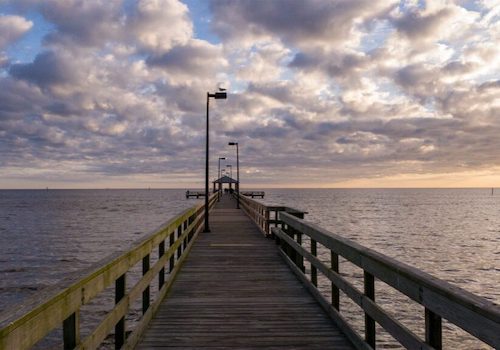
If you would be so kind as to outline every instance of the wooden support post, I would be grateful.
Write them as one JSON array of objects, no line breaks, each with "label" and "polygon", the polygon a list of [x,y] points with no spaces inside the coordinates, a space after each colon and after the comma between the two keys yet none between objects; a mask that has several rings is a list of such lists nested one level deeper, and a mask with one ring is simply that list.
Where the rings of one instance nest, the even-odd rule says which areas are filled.
[{"label": "wooden support post", "polygon": [[[296,253],[294,249],[287,243],[285,243],[286,251],[286,252],[288,256],[292,261],[296,262]],[[293,240],[295,240],[293,228],[288,225],[285,225],[284,232]]]},{"label": "wooden support post", "polygon": [[[126,336],[125,329],[125,317],[122,317],[115,326],[115,349],[120,349],[125,343]],[[123,299],[125,295],[126,283],[126,274],[121,275],[115,282],[115,304],[117,304]]]},{"label": "wooden support post", "polygon": [[[158,283],[158,288],[160,291],[165,281],[165,269],[166,268],[162,267],[159,272],[158,278],[159,284]],[[160,242],[158,249],[158,259],[161,259],[165,252],[165,241],[163,240],[164,241]]]},{"label": "wooden support post", "polygon": [[265,231],[266,235],[269,235],[271,233],[270,230],[270,226],[269,222],[270,214],[268,209],[266,209],[265,214]]},{"label": "wooden support post", "polygon": [[[175,263],[175,258],[174,254],[172,254],[169,261],[169,274],[174,269]],[[169,247],[173,246],[175,242],[174,232],[172,232],[169,236]]]},{"label": "wooden support post", "polygon": [[[149,307],[150,303],[150,286],[148,285],[144,290],[142,294],[142,308],[143,314],[145,314]],[[149,271],[150,267],[150,256],[148,253],[142,260],[142,272],[143,276]]]},{"label": "wooden support post", "polygon": [[[187,237],[185,237],[183,241],[183,250],[186,250],[188,241],[187,242]],[[188,227],[188,221],[186,221],[188,220],[184,221],[183,230],[184,232]]]},{"label": "wooden support post", "polygon": [[[331,302],[333,307],[338,311],[340,310],[340,294],[339,289],[332,281],[331,286]],[[339,256],[335,252],[331,251],[331,270],[337,273],[339,272]]]},{"label": "wooden support post", "polygon": [[[179,246],[177,250],[177,260],[179,260],[182,254],[182,244],[179,244]],[[182,233],[182,224],[178,226],[177,233],[177,239],[179,239],[181,237]]]},{"label": "wooden support post", "polygon": [[63,333],[64,349],[66,350],[75,349],[77,345],[78,345],[80,341],[79,316],[79,311],[76,311],[63,321]]},{"label": "wooden support post", "polygon": [[[365,340],[374,350],[376,346],[376,335],[375,322],[365,311]],[[364,270],[364,293],[366,297],[374,301],[375,301],[375,283],[374,276]]]},{"label": "wooden support post", "polygon": [[442,321],[441,317],[425,307],[425,335],[426,343],[428,344],[437,350],[442,350]]},{"label": "wooden support post", "polygon": [[[317,268],[311,264],[311,281],[313,285],[317,287]],[[310,246],[311,254],[316,257],[317,255],[317,243],[315,240],[311,239],[310,240]]]},{"label": "wooden support post", "polygon": [[[190,242],[196,229],[197,228],[193,228],[189,234],[188,235],[188,242]],[[195,219],[195,215],[193,215],[189,217],[188,225],[191,226],[193,223]]]},{"label": "wooden support post", "polygon": [[[288,243],[284,240],[280,240],[280,244],[281,248],[287,256],[290,256],[289,248]],[[284,231],[287,235],[287,226],[284,224],[283,223],[282,227],[283,233]]]},{"label": "wooden support post", "polygon": [[[303,273],[305,273],[304,257],[300,254],[297,251],[296,253],[296,258],[295,262],[298,267],[300,268]],[[292,231],[297,235],[297,240],[296,240],[299,245],[302,245],[302,233],[296,230]]]}]

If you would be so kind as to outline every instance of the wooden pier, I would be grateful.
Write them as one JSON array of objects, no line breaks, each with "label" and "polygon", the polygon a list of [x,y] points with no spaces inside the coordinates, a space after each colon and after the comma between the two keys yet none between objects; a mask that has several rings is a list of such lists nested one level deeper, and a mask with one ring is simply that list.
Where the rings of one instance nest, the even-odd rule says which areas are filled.
[{"label": "wooden pier", "polygon": [[187,190],[185,193],[186,199],[188,199],[192,197],[195,198],[205,197],[205,192],[203,191],[193,191]]},{"label": "wooden pier", "polygon": [[255,198],[264,198],[265,194],[265,192],[263,191],[241,191],[241,195],[248,197]]},{"label": "wooden pier", "polygon": [[[493,348],[500,348],[500,309],[498,305],[412,267],[325,230],[303,219],[305,212],[284,206],[267,206],[246,196],[240,196],[241,209],[235,209],[234,193],[223,195],[214,192],[209,198],[211,232],[203,234],[204,204],[199,204],[181,213],[150,234],[133,243],[129,248],[114,253],[81,273],[34,296],[0,315],[0,350],[30,349],[61,325],[63,349],[98,349],[105,342],[117,349],[149,348],[182,349],[258,349],[375,349],[377,344],[377,324],[403,346],[410,349],[443,349],[442,320],[447,320]],[[412,331],[377,303],[376,281],[383,282],[421,306],[425,316],[425,323],[420,326],[424,337]],[[80,337],[82,307],[113,286],[116,304],[84,338]],[[364,335],[357,332],[343,315],[339,306],[341,298],[348,298],[360,307],[359,317],[364,320]],[[344,277],[339,270],[340,257],[362,270],[363,290]],[[126,317],[137,300],[142,302],[142,317],[127,329]],[[127,285],[127,276],[137,264],[142,264],[142,277],[132,285]],[[331,284],[331,295],[324,295],[318,288],[319,277]],[[156,295],[151,293],[152,279],[157,279],[159,291]],[[327,252],[331,260],[319,259],[318,251]]]},{"label": "wooden pier", "polygon": [[210,215],[211,233],[204,233],[199,237],[167,297],[150,324],[139,344],[137,349],[170,348],[197,349],[206,348],[229,349],[281,348],[306,349],[353,349],[352,345],[283,262],[277,252],[276,246],[264,236],[244,212],[235,208],[235,200],[225,194]]}]

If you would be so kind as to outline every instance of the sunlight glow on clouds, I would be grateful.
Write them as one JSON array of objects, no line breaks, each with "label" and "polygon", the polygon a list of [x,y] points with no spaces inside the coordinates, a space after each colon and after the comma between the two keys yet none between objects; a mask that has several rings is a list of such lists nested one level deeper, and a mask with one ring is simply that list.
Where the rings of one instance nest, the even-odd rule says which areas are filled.
[{"label": "sunlight glow on clouds", "polygon": [[[500,112],[500,5],[497,0],[472,1],[318,0],[293,1],[285,0],[261,1],[257,7],[254,0],[210,0],[209,4],[175,0],[0,0],[0,179],[0,187],[34,187],[46,183],[53,187],[150,187],[201,186],[203,181],[206,91],[214,91],[221,82],[230,89],[228,100],[211,102],[212,175],[217,167],[217,156],[228,156],[228,164],[234,163],[233,150],[226,147],[228,141],[238,140],[241,146],[242,183],[246,186],[411,186],[420,184],[446,186],[474,185],[499,186]],[[31,59],[19,61],[21,47],[41,47]],[[42,41],[36,45],[30,41],[38,33]]]}]

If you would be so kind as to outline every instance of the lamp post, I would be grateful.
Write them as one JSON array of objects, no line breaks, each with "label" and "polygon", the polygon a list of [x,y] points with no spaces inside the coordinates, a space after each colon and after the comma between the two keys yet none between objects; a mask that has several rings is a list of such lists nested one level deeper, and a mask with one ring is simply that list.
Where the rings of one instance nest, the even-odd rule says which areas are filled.
[{"label": "lamp post", "polygon": [[209,98],[220,99],[227,99],[227,93],[221,90],[221,91],[211,94],[207,91],[206,112],[206,158],[205,181],[205,203],[204,228],[204,232],[210,232],[209,223],[209,211],[208,204],[209,182]]},{"label": "lamp post", "polygon": [[240,183],[239,178],[239,147],[238,142],[229,142],[228,145],[232,146],[236,146],[237,162],[237,185],[236,183],[237,191],[237,207],[239,210],[240,206],[240,194],[239,187]]},{"label": "lamp post", "polygon": [[223,157],[219,157],[218,160],[218,178],[222,177],[221,176],[220,162],[221,160],[225,160],[227,158]]},{"label": "lamp post", "polygon": [[[218,160],[218,181],[221,177],[220,162],[221,161],[227,159],[224,157],[219,157]],[[220,182],[219,185],[218,201],[220,201],[222,185]]]}]

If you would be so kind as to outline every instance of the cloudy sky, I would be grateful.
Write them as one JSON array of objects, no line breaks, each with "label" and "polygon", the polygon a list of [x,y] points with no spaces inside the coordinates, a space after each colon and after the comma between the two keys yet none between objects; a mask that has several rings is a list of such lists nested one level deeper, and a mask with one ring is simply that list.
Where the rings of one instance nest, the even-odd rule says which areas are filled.
[{"label": "cloudy sky", "polygon": [[211,174],[217,175],[217,157],[228,157],[226,164],[235,164],[235,149],[227,146],[228,141],[240,142],[242,187],[425,187],[500,186],[500,0],[413,1],[365,0],[0,0],[0,188],[202,187],[204,179],[205,105],[207,91],[214,92],[221,83],[229,92],[227,100],[211,100]]}]

